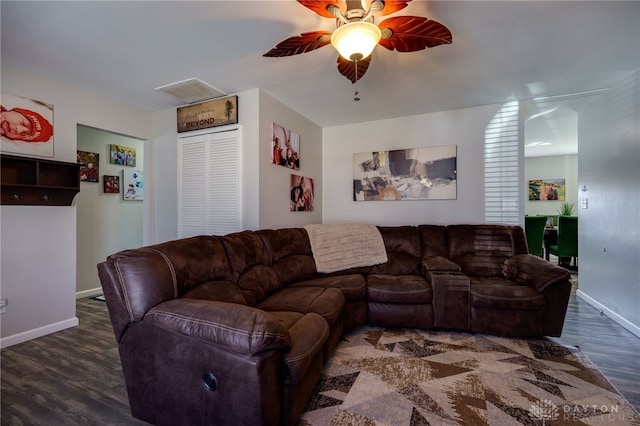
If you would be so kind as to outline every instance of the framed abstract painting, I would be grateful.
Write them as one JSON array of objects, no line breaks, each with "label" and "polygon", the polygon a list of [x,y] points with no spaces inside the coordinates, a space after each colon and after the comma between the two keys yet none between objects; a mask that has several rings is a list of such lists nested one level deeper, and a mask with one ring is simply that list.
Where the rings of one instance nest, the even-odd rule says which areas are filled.
[{"label": "framed abstract painting", "polygon": [[444,200],[457,199],[457,145],[444,146],[413,148],[397,150],[359,153],[353,155],[353,201],[395,201],[435,199]]}]

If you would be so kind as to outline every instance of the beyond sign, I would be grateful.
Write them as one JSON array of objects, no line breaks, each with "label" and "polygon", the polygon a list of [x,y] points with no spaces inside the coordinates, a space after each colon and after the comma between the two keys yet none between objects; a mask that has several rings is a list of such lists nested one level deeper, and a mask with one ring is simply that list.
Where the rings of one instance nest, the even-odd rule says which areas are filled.
[{"label": "beyond sign", "polygon": [[237,100],[237,96],[230,96],[228,97],[220,98],[190,106],[181,107],[177,109],[177,131],[178,133],[225,125],[238,123]]}]

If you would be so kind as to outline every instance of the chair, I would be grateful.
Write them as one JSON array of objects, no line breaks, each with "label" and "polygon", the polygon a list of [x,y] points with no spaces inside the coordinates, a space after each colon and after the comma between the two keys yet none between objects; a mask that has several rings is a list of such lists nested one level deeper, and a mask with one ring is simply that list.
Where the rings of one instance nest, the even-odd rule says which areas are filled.
[{"label": "chair", "polygon": [[529,253],[541,257],[543,256],[543,245],[544,233],[547,220],[547,216],[525,216],[525,232]]},{"label": "chair", "polygon": [[549,252],[559,257],[559,264],[562,263],[560,258],[569,258],[569,264],[572,257],[574,260],[574,264],[577,268],[578,246],[578,216],[559,216],[558,221],[558,227],[557,244],[549,246]]}]

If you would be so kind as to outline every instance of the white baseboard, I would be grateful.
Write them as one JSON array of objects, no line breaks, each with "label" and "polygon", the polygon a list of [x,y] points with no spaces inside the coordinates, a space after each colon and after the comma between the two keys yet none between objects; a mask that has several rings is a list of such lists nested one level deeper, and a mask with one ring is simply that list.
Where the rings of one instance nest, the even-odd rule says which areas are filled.
[{"label": "white baseboard", "polygon": [[583,300],[600,311],[605,315],[635,335],[640,337],[640,327],[639,327],[625,319],[625,318],[614,312],[609,309],[608,308],[578,289],[576,295]]},{"label": "white baseboard", "polygon": [[100,287],[92,289],[76,292],[76,299],[77,299],[85,298],[104,294],[103,293],[103,291],[101,287]]},{"label": "white baseboard", "polygon": [[5,348],[20,343],[40,337],[66,329],[77,326],[79,323],[78,317],[73,317],[73,318],[47,325],[6,337],[0,339],[0,348]]}]

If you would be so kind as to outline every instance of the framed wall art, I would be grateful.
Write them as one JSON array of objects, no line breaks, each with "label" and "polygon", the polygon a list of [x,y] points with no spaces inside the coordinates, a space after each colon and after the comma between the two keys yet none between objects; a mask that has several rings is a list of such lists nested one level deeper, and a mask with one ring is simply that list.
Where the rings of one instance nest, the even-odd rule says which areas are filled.
[{"label": "framed wall art", "polygon": [[1,96],[0,115],[0,148],[1,152],[20,154],[29,156],[54,157],[54,140],[53,105],[45,102],[31,99],[3,92]]},{"label": "framed wall art", "polygon": [[97,183],[99,179],[99,154],[85,151],[77,151],[77,163],[81,164],[79,171],[79,178],[81,182],[90,182]]},{"label": "framed wall art", "polygon": [[132,167],[136,167],[136,149],[119,145],[111,144],[110,147],[110,164],[122,165]]},{"label": "framed wall art", "polygon": [[116,175],[104,175],[103,177],[104,193],[116,194],[120,192],[120,177]]},{"label": "framed wall art", "polygon": [[529,201],[554,201],[552,200],[564,201],[565,197],[566,187],[564,178],[560,178],[556,179],[539,179],[529,180],[528,185]]},{"label": "framed wall art", "polygon": [[290,200],[289,211],[314,211],[314,184],[312,178],[291,174],[290,181]]},{"label": "framed wall art", "polygon": [[457,199],[457,145],[452,145],[444,146],[413,148],[397,150],[359,153],[353,155],[353,201],[392,201],[436,199],[443,200]]},{"label": "framed wall art", "polygon": [[123,172],[123,199],[129,201],[139,201],[144,199],[144,176],[142,171],[125,169]]},{"label": "framed wall art", "polygon": [[276,123],[272,123],[271,154],[271,163],[296,170],[300,170],[300,136],[296,133]]}]

